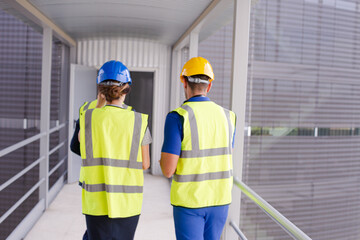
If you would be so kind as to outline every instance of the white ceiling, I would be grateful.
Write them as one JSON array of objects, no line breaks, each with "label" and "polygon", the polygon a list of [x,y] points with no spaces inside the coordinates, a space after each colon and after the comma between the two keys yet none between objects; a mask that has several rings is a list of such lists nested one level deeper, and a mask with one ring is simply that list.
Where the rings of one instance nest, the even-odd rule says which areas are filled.
[{"label": "white ceiling", "polygon": [[78,39],[97,37],[135,37],[151,39],[162,43],[171,45],[174,44],[211,2],[211,0],[28,0],[30,2],[73,38]]}]

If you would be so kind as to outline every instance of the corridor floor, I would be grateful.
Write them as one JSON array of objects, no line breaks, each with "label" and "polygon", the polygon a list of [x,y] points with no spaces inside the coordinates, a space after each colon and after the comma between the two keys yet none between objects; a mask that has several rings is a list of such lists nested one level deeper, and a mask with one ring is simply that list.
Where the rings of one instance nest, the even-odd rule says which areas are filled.
[{"label": "corridor floor", "polygon": [[[81,190],[76,182],[71,184],[66,184],[46,211],[25,238],[25,240],[81,240],[85,229],[85,219],[81,212]],[[170,186],[169,182],[166,178],[159,176],[154,176],[150,174],[145,174],[144,187],[144,196],[142,212],[136,232],[135,236],[135,240],[175,240],[174,226],[172,218],[172,208],[170,204]]]}]

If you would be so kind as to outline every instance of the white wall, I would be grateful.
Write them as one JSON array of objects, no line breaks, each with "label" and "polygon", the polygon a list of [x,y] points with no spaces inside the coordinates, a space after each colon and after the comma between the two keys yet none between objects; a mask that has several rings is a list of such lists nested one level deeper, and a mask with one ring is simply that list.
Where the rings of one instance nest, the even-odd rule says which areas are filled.
[{"label": "white wall", "polygon": [[170,93],[170,77],[171,55],[171,47],[166,45],[155,42],[150,40],[133,38],[95,38],[90,39],[85,39],[77,41],[77,64],[81,64],[98,68],[105,62],[109,60],[118,60],[124,63],[131,71],[149,71],[154,72],[154,92],[152,134],[153,139],[152,148],[152,161],[151,172],[154,174],[161,174],[161,170],[158,162],[160,155],[163,139],[163,129],[166,115],[169,111]]}]

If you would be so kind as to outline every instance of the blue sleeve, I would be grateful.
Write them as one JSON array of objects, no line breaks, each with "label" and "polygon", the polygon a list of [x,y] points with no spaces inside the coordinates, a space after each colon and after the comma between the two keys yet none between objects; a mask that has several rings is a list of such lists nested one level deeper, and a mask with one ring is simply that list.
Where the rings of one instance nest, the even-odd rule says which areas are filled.
[{"label": "blue sleeve", "polygon": [[234,131],[232,143],[232,148],[234,148],[235,138],[236,128],[237,118],[235,114],[235,118]]},{"label": "blue sleeve", "polygon": [[170,112],[167,116],[166,118],[164,130],[164,140],[162,148],[162,152],[171,153],[171,154],[180,155],[181,151],[181,144],[183,137],[183,117],[181,117],[178,113],[174,112]]},{"label": "blue sleeve", "polygon": [[236,131],[236,127],[235,126],[233,137],[232,144],[232,148],[234,148],[235,136]]},{"label": "blue sleeve", "polygon": [[82,155],[80,153],[80,143],[78,139],[79,130],[80,130],[79,124],[79,120],[77,120],[76,125],[75,131],[71,140],[70,148],[72,152],[73,152],[78,155]]}]

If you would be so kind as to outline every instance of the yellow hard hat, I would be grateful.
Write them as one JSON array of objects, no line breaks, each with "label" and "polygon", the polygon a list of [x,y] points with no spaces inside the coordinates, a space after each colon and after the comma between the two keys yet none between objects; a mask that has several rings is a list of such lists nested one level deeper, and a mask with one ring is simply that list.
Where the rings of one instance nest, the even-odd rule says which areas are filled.
[{"label": "yellow hard hat", "polygon": [[198,75],[200,74],[208,76],[210,78],[209,81],[210,82],[214,80],[214,75],[212,67],[209,62],[209,61],[204,58],[200,57],[194,57],[187,61],[184,65],[180,76],[181,82],[183,82],[183,76],[189,76]]}]

